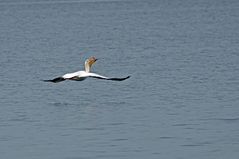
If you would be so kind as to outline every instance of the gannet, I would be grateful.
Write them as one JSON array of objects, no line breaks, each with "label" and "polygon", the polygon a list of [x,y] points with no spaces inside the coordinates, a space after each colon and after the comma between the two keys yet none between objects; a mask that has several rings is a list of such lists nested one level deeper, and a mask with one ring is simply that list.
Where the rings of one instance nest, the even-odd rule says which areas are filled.
[{"label": "gannet", "polygon": [[131,76],[129,76],[122,78],[115,78],[103,76],[95,73],[91,73],[90,71],[91,67],[97,60],[96,58],[92,56],[93,57],[88,58],[85,62],[85,70],[83,71],[79,71],[71,73],[68,73],[62,76],[49,80],[42,80],[45,82],[51,82],[56,83],[61,82],[66,80],[81,81],[82,81],[89,77],[101,79],[107,80],[122,81],[127,79]]}]

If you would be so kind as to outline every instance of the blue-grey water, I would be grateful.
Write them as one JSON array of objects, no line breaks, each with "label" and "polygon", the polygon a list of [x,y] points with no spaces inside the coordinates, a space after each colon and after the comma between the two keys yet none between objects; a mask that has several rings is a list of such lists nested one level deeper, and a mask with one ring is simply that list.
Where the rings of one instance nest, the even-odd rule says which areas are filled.
[{"label": "blue-grey water", "polygon": [[[14,0],[10,1],[0,0],[0,146],[0,159],[104,159],[108,158],[131,159],[203,159],[238,159],[239,153],[239,0],[233,0],[134,0],[93,0],[89,1],[83,0]],[[95,56],[99,59],[94,65],[91,71],[111,77],[123,77],[131,74],[130,79],[121,82],[90,79],[80,82],[68,81],[56,84],[42,82],[43,79],[50,79],[67,73],[83,69],[85,59],[91,56]]]}]

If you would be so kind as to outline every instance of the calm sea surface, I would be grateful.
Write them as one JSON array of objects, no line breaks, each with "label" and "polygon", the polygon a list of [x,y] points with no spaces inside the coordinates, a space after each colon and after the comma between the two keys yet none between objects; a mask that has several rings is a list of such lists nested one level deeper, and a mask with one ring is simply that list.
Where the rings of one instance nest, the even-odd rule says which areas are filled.
[{"label": "calm sea surface", "polygon": [[[10,1],[0,0],[0,141],[0,159],[7,159],[152,159],[238,159],[239,153],[239,0],[234,0],[134,0],[93,0],[89,1],[71,0],[14,0]],[[121,82],[90,79],[80,82],[68,81],[56,84],[42,82],[41,79],[50,79],[71,72],[83,69],[84,60],[90,56],[95,56],[99,59],[92,68],[94,72],[111,77],[123,77],[131,74],[130,79]]]}]

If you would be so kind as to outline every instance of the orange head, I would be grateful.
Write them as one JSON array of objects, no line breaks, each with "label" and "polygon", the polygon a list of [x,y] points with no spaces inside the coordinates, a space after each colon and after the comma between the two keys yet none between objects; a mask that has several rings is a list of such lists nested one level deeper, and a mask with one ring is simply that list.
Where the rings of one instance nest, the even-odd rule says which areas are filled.
[{"label": "orange head", "polygon": [[98,60],[93,56],[89,58],[85,61],[85,70],[86,72],[90,72],[90,70],[91,66]]}]

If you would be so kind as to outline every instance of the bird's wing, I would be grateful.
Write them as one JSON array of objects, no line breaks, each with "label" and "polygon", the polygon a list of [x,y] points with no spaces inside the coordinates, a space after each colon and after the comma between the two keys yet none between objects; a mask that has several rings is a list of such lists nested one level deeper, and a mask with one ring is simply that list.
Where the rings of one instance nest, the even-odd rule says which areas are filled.
[{"label": "bird's wing", "polygon": [[86,72],[90,72],[91,66],[98,60],[96,58],[92,56],[93,57],[88,58],[85,62],[85,70]]},{"label": "bird's wing", "polygon": [[89,77],[101,79],[108,80],[121,81],[125,80],[129,78],[131,77],[129,76],[122,78],[113,78],[104,76],[94,73],[89,73]]},{"label": "bird's wing", "polygon": [[51,80],[42,80],[45,82],[51,82],[56,83],[61,82],[65,80],[66,79],[62,77],[58,77],[56,78],[55,78]]},{"label": "bird's wing", "polygon": [[62,76],[64,79],[68,79],[72,78],[76,76],[79,76],[80,75],[82,71],[78,71],[73,73],[68,73]]},{"label": "bird's wing", "polygon": [[74,78],[79,76],[81,73],[81,71],[77,71],[79,72],[69,73],[68,73],[60,77],[55,78],[50,80],[42,80],[45,82],[51,82],[56,83],[64,81],[70,79],[74,79]]}]

